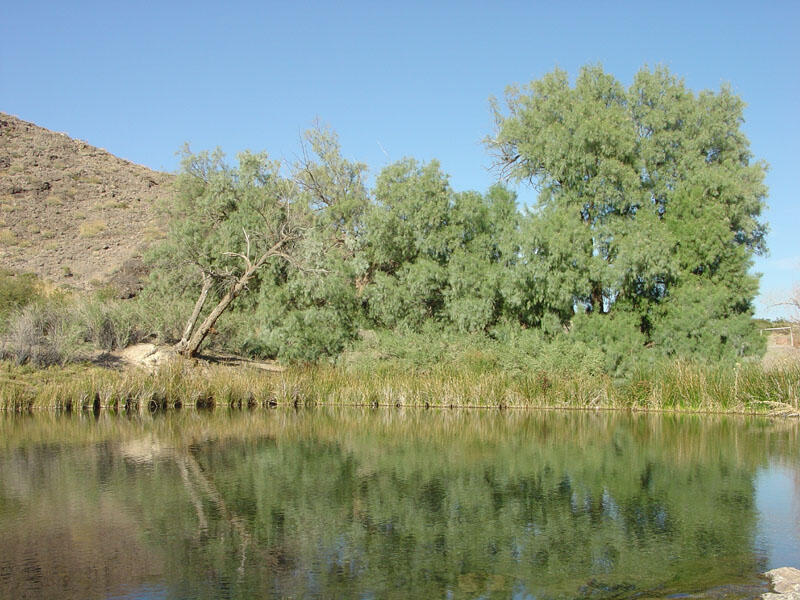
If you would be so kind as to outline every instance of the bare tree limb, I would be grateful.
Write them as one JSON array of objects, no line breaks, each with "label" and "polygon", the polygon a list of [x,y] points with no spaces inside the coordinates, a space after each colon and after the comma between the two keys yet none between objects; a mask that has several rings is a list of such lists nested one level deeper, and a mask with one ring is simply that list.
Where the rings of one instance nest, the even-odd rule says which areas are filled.
[{"label": "bare tree limb", "polygon": [[[197,355],[199,348],[218,319],[229,306],[241,293],[258,270],[270,259],[274,257],[282,258],[295,265],[299,264],[295,257],[290,253],[283,251],[283,247],[297,237],[292,233],[287,233],[283,235],[254,262],[242,254],[233,254],[242,257],[246,260],[247,268],[232,285],[188,340],[175,348],[183,354],[190,357]],[[280,231],[287,231],[283,225]],[[233,253],[224,253],[229,255]]]}]

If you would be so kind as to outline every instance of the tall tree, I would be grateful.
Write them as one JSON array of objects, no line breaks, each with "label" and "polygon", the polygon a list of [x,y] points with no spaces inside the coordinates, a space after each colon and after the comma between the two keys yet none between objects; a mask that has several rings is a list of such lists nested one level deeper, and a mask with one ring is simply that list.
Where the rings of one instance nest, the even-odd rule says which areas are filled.
[{"label": "tall tree", "polygon": [[[496,133],[486,141],[504,178],[530,182],[540,190],[522,247],[529,274],[523,281],[532,297],[539,298],[534,309],[542,314],[550,311],[565,318],[583,307],[595,316],[618,311],[633,312],[638,328],[668,353],[680,353],[686,344],[668,345],[670,338],[706,340],[688,345],[697,349],[713,337],[721,354],[742,354],[754,350],[753,332],[742,326],[750,317],[758,280],[749,273],[753,254],[764,251],[765,224],[759,219],[766,195],[764,163],[753,161],[747,139],[741,131],[743,102],[728,89],[694,94],[665,69],[641,70],[628,90],[597,65],[582,68],[572,86],[566,73],[558,69],[525,87],[508,89],[505,113],[495,101]],[[677,316],[688,311],[704,315],[711,307],[696,300],[714,290],[713,324],[699,332]]]}]

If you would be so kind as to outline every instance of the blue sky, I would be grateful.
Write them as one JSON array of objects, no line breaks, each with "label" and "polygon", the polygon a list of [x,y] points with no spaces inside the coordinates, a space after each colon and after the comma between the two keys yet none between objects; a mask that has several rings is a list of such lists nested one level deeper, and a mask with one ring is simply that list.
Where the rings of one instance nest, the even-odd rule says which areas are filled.
[{"label": "blue sky", "polygon": [[[78,138],[155,169],[176,170],[176,152],[186,140],[196,150],[220,146],[231,155],[242,149],[267,150],[274,158],[295,158],[301,133],[319,119],[338,131],[345,155],[366,162],[374,171],[407,155],[422,160],[438,158],[456,190],[485,190],[496,179],[481,140],[493,130],[488,97],[501,97],[507,84],[530,82],[558,66],[574,76],[582,64],[600,63],[626,85],[641,66],[664,64],[694,89],[717,89],[726,82],[747,102],[744,128],[756,157],[768,161],[770,256],[757,259],[756,270],[764,274],[757,314],[775,316],[781,312],[764,306],[783,297],[800,278],[800,214],[793,180],[800,167],[800,3],[794,2],[468,2],[168,2],[53,2],[8,0],[0,10],[0,110]],[[531,190],[519,189],[521,201],[533,199]]]}]

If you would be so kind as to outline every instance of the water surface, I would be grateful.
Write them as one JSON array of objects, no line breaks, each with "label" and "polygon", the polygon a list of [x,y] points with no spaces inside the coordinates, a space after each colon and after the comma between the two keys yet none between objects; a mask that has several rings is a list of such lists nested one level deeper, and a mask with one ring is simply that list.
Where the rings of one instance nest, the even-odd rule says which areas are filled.
[{"label": "water surface", "polygon": [[797,422],[753,418],[633,415],[621,413],[312,409],[206,413],[191,411],[139,416],[44,415],[0,417],[0,598],[664,598],[668,597],[753,598],[765,589],[758,574],[772,567],[800,564],[800,447]]}]

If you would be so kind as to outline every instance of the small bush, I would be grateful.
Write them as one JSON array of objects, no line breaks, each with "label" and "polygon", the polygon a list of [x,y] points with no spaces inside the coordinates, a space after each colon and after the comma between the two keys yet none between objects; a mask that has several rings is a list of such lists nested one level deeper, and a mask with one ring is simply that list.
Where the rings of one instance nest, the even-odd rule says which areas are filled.
[{"label": "small bush", "polygon": [[163,300],[159,302],[157,299],[139,296],[134,301],[137,308],[142,317],[142,323],[150,333],[158,337],[160,342],[170,344],[179,341],[188,318],[192,311],[193,302],[183,299]]},{"label": "small bush", "polygon": [[98,299],[89,301],[80,307],[75,317],[79,323],[85,340],[98,349],[109,351],[120,349],[139,342],[148,337],[151,332],[146,325],[147,320],[139,303],[127,301],[111,302]]},{"label": "small bush", "polygon": [[13,312],[41,298],[42,292],[39,282],[35,275],[31,274],[17,274],[9,270],[0,269],[0,324],[5,322],[9,315]]},{"label": "small bush", "polygon": [[77,330],[67,317],[67,310],[55,303],[33,303],[11,316],[2,349],[3,358],[12,360],[18,364],[30,364],[40,367],[66,363],[75,358],[80,348],[80,340]]}]

